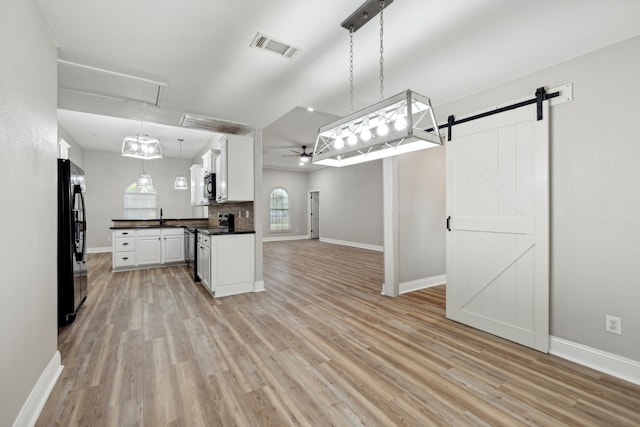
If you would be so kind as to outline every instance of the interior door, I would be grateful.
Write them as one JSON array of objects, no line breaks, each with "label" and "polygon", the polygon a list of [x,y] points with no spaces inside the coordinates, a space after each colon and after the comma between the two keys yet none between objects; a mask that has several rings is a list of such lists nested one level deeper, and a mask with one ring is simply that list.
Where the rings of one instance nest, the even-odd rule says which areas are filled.
[{"label": "interior door", "polygon": [[319,192],[311,192],[311,213],[310,211],[311,219],[311,232],[310,234],[312,239],[319,238]]},{"label": "interior door", "polygon": [[446,145],[447,258],[446,314],[448,318],[547,353],[549,336],[549,200],[548,101],[543,102],[543,119],[538,121],[535,104],[458,125],[453,128],[452,139]]}]

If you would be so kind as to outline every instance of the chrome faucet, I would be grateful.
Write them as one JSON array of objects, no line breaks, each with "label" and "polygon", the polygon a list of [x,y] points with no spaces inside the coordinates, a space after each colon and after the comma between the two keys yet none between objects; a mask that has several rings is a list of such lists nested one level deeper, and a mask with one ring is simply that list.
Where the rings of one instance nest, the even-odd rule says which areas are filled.
[{"label": "chrome faucet", "polygon": [[166,221],[166,220],[163,216],[163,210],[164,209],[160,208],[160,224],[164,224]]}]

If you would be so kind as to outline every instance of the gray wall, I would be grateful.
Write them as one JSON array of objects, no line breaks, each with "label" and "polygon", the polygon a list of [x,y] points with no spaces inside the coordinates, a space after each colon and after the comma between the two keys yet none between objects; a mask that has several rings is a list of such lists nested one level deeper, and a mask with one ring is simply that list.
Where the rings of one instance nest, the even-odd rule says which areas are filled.
[{"label": "gray wall", "polygon": [[[124,157],[117,153],[89,150],[85,150],[85,170],[87,185],[87,243],[89,249],[111,246],[111,219],[122,219],[124,215],[124,192],[127,186],[136,180],[143,170],[143,160]],[[151,176],[157,192],[157,208],[163,208],[164,218],[189,218],[194,217],[190,199],[190,190],[174,190],[174,182],[179,170],[179,159],[163,158],[147,161],[145,169]],[[183,162],[181,172],[186,176],[190,176],[189,165]]]},{"label": "gray wall", "polygon": [[[491,90],[436,108],[441,121],[451,113],[460,118],[527,95],[532,97],[536,87],[544,85],[548,88],[574,82],[574,100],[551,108],[551,335],[640,361],[640,311],[638,307],[640,300],[640,203],[639,191],[640,129],[639,123],[640,75],[640,37],[627,41],[533,74]],[[622,336],[604,333],[605,313],[622,317]]]},{"label": "gray wall", "polygon": [[445,223],[445,165],[444,146],[399,156],[398,161],[398,230],[399,276],[400,283],[445,274],[446,270],[444,249],[446,244]]},{"label": "gray wall", "polygon": [[39,378],[57,351],[57,201],[56,197],[57,161],[56,89],[57,85],[56,48],[33,1],[5,0],[0,15],[0,148],[0,210],[1,226],[0,261],[2,297],[0,301],[0,336],[3,340],[0,355],[0,383],[2,387],[0,402],[0,426],[11,426]]},{"label": "gray wall", "polygon": [[[262,192],[262,201],[265,208],[262,217],[262,223],[264,224],[263,237],[269,237],[280,238],[290,236],[299,236],[308,235],[308,174],[306,173],[267,169],[263,169]],[[270,224],[269,211],[269,200],[270,194],[276,187],[282,187],[288,192],[290,204],[290,231],[286,232],[282,231],[271,232],[269,228]]]},{"label": "gray wall", "polygon": [[376,246],[383,246],[383,232],[382,205],[383,201],[382,184],[382,161],[374,161],[366,163],[340,168],[333,168],[329,167],[309,173],[309,191],[320,191],[320,238],[331,239]]}]

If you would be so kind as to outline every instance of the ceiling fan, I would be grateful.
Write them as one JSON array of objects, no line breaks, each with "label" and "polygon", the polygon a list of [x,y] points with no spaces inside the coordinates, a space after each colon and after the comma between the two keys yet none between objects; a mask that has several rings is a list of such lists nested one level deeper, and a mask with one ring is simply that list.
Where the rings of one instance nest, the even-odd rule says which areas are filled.
[{"label": "ceiling fan", "polygon": [[280,156],[282,157],[299,157],[300,162],[308,163],[312,160],[313,153],[307,153],[306,150],[307,146],[303,145],[302,147],[301,145],[302,151],[302,152],[290,149],[289,151],[296,154],[284,155]]}]

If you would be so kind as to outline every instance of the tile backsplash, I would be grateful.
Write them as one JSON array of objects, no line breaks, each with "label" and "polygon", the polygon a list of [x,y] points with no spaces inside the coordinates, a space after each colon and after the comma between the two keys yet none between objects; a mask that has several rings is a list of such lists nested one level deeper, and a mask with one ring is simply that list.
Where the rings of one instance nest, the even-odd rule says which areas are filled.
[{"label": "tile backsplash", "polygon": [[[227,202],[223,204],[210,205],[208,209],[209,226],[218,226],[218,215],[221,213],[232,213],[235,217],[235,230],[242,231],[254,231],[254,202]],[[247,216],[247,211],[249,215]]]}]

